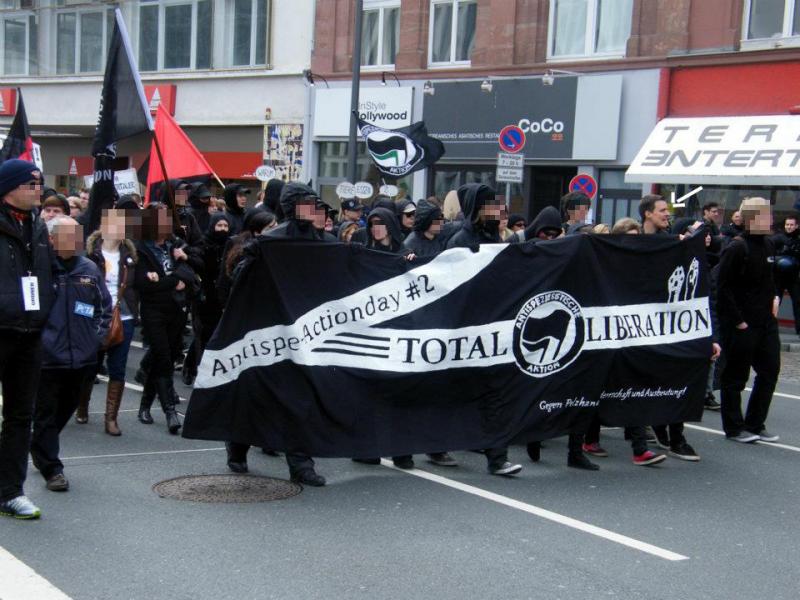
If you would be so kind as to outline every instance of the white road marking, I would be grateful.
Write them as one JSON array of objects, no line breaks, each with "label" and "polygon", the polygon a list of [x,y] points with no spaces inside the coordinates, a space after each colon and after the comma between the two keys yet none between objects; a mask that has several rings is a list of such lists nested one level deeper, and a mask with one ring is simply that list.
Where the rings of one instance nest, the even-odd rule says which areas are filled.
[{"label": "white road marking", "polygon": [[[97,455],[62,457],[59,460],[81,460],[107,458],[117,458],[158,455],[165,455],[187,453],[194,453],[216,451],[225,450],[225,446],[221,447],[179,450],[157,451],[130,453],[125,453]],[[6,600],[4,597],[0,596],[0,600]]]},{"label": "white road marking", "polygon": [[0,546],[0,599],[5,600],[72,600],[68,596],[44,578]]},{"label": "white road marking", "polygon": [[[774,447],[791,451],[800,452],[800,447],[793,446],[774,442],[765,442],[759,440],[753,443],[770,447]],[[704,432],[723,436],[725,435],[724,431],[714,429],[702,426],[685,423],[685,427]]]},{"label": "white road marking", "polygon": [[143,343],[135,340],[132,340],[131,342],[131,346],[138,348],[143,349],[144,347]]},{"label": "white road marking", "polygon": [[[772,396],[776,396],[790,399],[799,400],[800,400],[800,396],[796,395],[788,394],[775,391]],[[752,388],[745,388],[745,391],[750,392],[752,392]]]},{"label": "white road marking", "polygon": [[689,557],[619,534],[615,532],[544,509],[540,507],[519,501],[470,485],[466,484],[418,469],[405,470],[395,467],[390,460],[382,459],[381,464],[386,467],[449,487],[505,506],[526,512],[533,515],[631,548],[671,561],[688,561]]}]

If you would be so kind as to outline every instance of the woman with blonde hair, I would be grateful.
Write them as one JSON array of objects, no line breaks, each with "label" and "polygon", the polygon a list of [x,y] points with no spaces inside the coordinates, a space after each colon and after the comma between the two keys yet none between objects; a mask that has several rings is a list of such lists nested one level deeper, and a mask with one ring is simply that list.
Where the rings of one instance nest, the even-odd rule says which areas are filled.
[{"label": "woman with blonde hair", "polygon": [[611,230],[611,234],[642,234],[642,227],[639,222],[629,217],[620,219],[616,222]]},{"label": "woman with blonde hair", "polygon": [[458,220],[461,208],[456,190],[451,190],[446,194],[442,209],[444,220],[450,222]]}]

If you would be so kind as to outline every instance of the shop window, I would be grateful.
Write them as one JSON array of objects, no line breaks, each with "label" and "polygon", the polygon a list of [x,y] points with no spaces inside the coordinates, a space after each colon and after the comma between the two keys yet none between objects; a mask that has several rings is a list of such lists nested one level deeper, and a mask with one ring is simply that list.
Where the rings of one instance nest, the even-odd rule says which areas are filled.
[{"label": "shop window", "polygon": [[397,0],[386,1],[376,0],[366,0],[363,17],[362,52],[361,64],[365,67],[375,66],[390,67],[394,65],[399,45],[400,26],[400,6]]},{"label": "shop window", "polygon": [[763,41],[800,36],[800,3],[796,0],[746,0],[745,4],[744,25],[743,30],[745,40],[759,40]]},{"label": "shop window", "polygon": [[[34,15],[23,13],[5,13],[0,15],[0,46],[2,71],[2,75],[34,75],[38,73],[37,49],[37,20]],[[6,0],[3,5],[4,8],[14,9],[19,7],[21,3]]]},{"label": "shop window", "polygon": [[211,67],[212,21],[212,0],[196,0],[192,2],[177,2],[165,0],[141,0],[139,10],[139,67],[141,71],[152,71],[172,69],[207,69]]},{"label": "shop window", "polygon": [[88,73],[101,72],[104,68],[104,63],[114,26],[114,14],[112,10],[102,11],[59,12],[56,16],[56,73],[61,74]]},{"label": "shop window", "polygon": [[431,0],[429,31],[429,61],[430,65],[461,64],[468,64],[473,50],[476,25],[477,9],[477,0]]},{"label": "shop window", "polygon": [[621,57],[625,55],[627,41],[630,37],[633,0],[550,0],[548,59],[554,59],[584,57]]},{"label": "shop window", "polygon": [[268,0],[229,0],[229,21],[230,57],[229,62],[230,66],[265,66],[267,62],[267,28]]}]

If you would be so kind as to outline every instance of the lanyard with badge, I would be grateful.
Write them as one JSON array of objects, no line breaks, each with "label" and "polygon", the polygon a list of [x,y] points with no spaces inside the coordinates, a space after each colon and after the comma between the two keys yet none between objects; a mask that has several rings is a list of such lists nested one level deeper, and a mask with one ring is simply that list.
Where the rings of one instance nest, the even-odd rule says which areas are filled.
[{"label": "lanyard with badge", "polygon": [[29,272],[28,276],[22,277],[21,282],[23,297],[25,311],[36,311],[40,310],[39,288],[38,281],[38,277],[34,276]]}]

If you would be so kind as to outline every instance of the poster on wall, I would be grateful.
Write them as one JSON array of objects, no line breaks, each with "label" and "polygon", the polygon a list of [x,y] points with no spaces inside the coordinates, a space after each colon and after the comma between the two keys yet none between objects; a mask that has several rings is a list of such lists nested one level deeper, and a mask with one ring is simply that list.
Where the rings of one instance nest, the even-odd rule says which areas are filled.
[{"label": "poster on wall", "polygon": [[264,138],[263,163],[275,169],[275,177],[286,182],[300,179],[302,170],[303,152],[303,124],[276,124],[264,126]]}]

